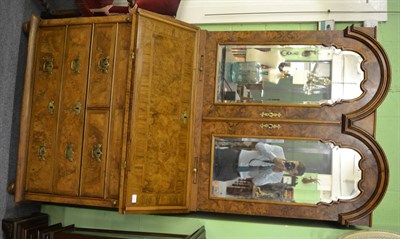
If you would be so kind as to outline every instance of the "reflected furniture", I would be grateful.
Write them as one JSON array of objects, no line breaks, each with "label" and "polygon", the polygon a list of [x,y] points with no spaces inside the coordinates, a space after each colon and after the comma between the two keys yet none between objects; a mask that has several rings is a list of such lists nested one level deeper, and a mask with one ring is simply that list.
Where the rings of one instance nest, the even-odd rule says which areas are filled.
[{"label": "reflected furniture", "polygon": [[[113,208],[122,213],[184,213],[198,211],[331,221],[336,221],[343,225],[371,225],[372,213],[384,196],[388,181],[388,167],[384,152],[375,139],[375,111],[388,92],[390,81],[390,68],[387,56],[375,38],[375,29],[350,27],[342,31],[235,31],[210,32],[172,18],[139,9],[130,15],[43,20],[33,17],[30,22],[29,39],[22,110],[15,198],[16,202],[28,200],[45,202]],[[315,142],[355,151],[360,159],[346,157],[333,160],[331,150],[322,150],[316,146],[286,147],[285,155],[308,155],[318,159],[323,168],[318,173],[309,161],[304,177],[284,176],[281,182],[284,187],[268,189],[278,191],[280,200],[255,200],[251,198],[223,198],[213,196],[213,166],[216,139],[243,139],[240,144],[230,144],[225,147],[238,147],[242,150],[253,150],[252,141],[283,142]],[[357,193],[348,198],[333,197],[322,192],[332,190],[338,183],[333,168],[340,164],[355,166],[361,175],[351,184]],[[237,196],[246,192],[256,192],[249,178],[237,178],[229,189],[229,193]],[[319,195],[315,202],[296,202],[297,191],[302,185],[304,190],[311,185]],[[336,87],[346,91],[349,82],[358,93],[351,96],[332,97],[337,80],[343,81]],[[283,74],[285,79],[279,81],[266,79],[273,74]],[[243,75],[258,75],[257,80],[243,81]],[[242,75],[242,81],[235,78],[231,74]],[[306,98],[291,97],[293,92]],[[318,96],[310,100],[309,95]],[[296,101],[282,101],[292,98]]]}]

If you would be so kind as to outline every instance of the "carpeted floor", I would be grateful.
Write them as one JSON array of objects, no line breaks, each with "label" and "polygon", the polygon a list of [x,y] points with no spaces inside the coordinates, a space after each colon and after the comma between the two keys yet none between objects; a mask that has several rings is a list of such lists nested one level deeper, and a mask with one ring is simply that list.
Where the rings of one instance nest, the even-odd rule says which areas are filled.
[{"label": "carpeted floor", "polygon": [[[13,201],[13,197],[7,193],[7,185],[15,179],[18,145],[19,122],[24,74],[27,40],[21,29],[22,23],[27,20],[34,11],[37,15],[39,5],[32,0],[12,0],[14,1],[0,0],[0,7],[1,11],[0,16],[0,94],[0,180],[0,219],[11,217],[23,216],[39,210],[40,208],[38,204],[29,204],[15,205]],[[3,238],[3,233],[0,233],[0,238]]]}]

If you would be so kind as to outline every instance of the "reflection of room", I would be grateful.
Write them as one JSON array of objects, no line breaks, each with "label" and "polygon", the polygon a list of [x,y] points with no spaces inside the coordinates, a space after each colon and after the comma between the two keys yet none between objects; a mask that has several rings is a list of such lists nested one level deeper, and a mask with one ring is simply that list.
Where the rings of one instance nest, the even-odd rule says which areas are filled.
[{"label": "reflection of room", "polygon": [[355,151],[351,149],[345,148],[340,148],[336,147],[332,149],[332,174],[328,175],[322,174],[318,175],[319,184],[318,185],[318,189],[321,194],[321,201],[328,202],[335,201],[339,199],[350,199],[356,197],[360,192],[358,188],[358,183],[361,179],[361,170],[358,165],[361,158],[359,154]]},{"label": "reflection of room", "polygon": [[332,103],[341,99],[350,99],[358,97],[362,92],[359,84],[363,79],[363,73],[360,68],[361,58],[357,53],[339,50],[333,47],[299,45],[281,46],[220,46],[219,53],[221,61],[219,67],[220,72],[218,101],[227,102],[286,103],[311,104]]},{"label": "reflection of room", "polygon": [[[341,199],[350,199],[355,197],[359,194],[358,183],[361,179],[361,171],[358,165],[361,156],[355,151],[345,147],[340,148],[329,143],[311,140],[294,140],[272,139],[244,138],[221,138],[217,137],[215,140],[215,152],[219,149],[226,149],[245,150],[245,156],[250,150],[252,155],[253,160],[259,160],[258,155],[262,155],[262,152],[255,148],[255,145],[266,144],[279,146],[283,152],[283,156],[286,161],[301,161],[305,166],[305,171],[304,175],[298,176],[291,175],[284,173],[282,180],[278,183],[271,183],[260,185],[254,183],[251,177],[238,171],[238,176],[228,179],[221,180],[213,178],[212,186],[213,196],[223,198],[257,200],[271,200],[275,201],[305,203],[315,204],[319,202],[323,202],[327,203]],[[219,171],[221,168],[214,164],[213,170]]]}]

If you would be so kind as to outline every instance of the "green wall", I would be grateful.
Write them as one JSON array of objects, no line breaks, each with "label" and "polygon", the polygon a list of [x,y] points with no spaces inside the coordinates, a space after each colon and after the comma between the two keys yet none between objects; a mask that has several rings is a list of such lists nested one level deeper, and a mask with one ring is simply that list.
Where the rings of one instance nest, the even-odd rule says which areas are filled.
[{"label": "green wall", "polygon": [[[385,151],[390,167],[390,180],[387,192],[383,200],[375,211],[373,217],[373,228],[359,227],[344,228],[332,223],[259,217],[256,217],[197,213],[186,215],[169,216],[155,215],[120,215],[116,212],[103,210],[49,205],[42,205],[42,211],[50,214],[51,222],[61,222],[65,224],[74,224],[81,227],[108,228],[126,230],[154,230],[162,232],[189,233],[202,224],[206,227],[207,239],[220,239],[229,238],[234,239],[281,238],[316,238],[321,239],[335,238],[350,231],[364,229],[379,229],[392,231],[400,233],[400,157],[398,152],[400,145],[400,61],[400,0],[388,0],[388,8],[390,12],[386,23],[380,23],[378,27],[378,40],[384,46],[390,59],[392,68],[392,82],[390,91],[386,99],[378,110],[377,117],[377,139]],[[276,23],[264,24],[204,25],[200,27],[209,30],[317,30],[317,23],[301,23],[285,24]],[[350,24],[336,23],[336,29],[342,29]]]}]

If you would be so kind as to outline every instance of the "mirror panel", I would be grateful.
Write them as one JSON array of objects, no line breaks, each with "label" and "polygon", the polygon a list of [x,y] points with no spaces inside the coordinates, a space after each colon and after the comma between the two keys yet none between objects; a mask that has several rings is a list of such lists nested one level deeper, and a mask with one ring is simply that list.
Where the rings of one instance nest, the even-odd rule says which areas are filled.
[{"label": "mirror panel", "polygon": [[213,137],[213,153],[211,197],[238,200],[268,200],[292,203],[306,203],[310,204],[327,203],[341,199],[353,199],[360,193],[358,183],[361,179],[361,169],[359,168],[360,154],[353,149],[335,146],[334,144],[313,140],[304,140],[261,138]]},{"label": "mirror panel", "polygon": [[360,85],[365,76],[361,68],[362,58],[359,54],[351,51],[343,51],[332,46],[312,45],[218,45],[218,72],[216,102],[221,103],[253,103],[276,104],[333,104],[342,100],[350,100],[359,97],[363,92]]}]

